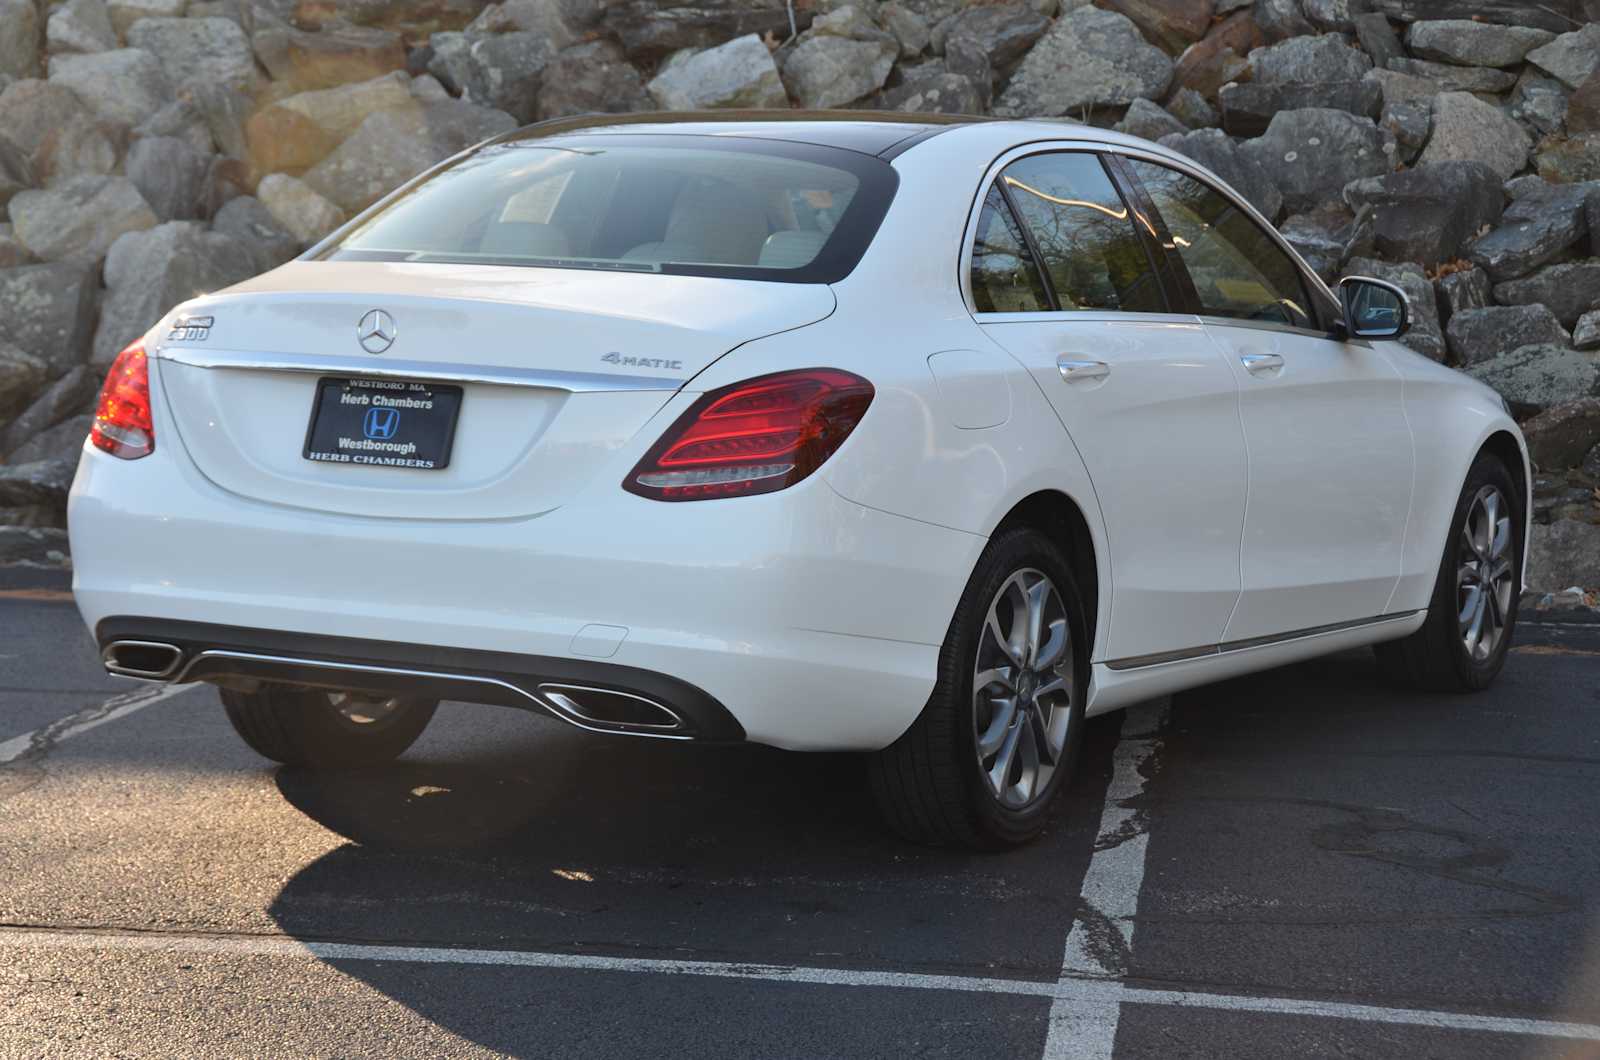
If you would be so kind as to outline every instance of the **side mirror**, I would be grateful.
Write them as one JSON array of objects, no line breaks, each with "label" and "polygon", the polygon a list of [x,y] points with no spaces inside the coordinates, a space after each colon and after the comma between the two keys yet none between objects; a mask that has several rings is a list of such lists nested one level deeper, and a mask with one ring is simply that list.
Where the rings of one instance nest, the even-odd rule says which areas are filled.
[{"label": "side mirror", "polygon": [[1404,334],[1409,327],[1410,317],[1409,301],[1401,288],[1388,282],[1370,277],[1352,276],[1340,280],[1339,291],[1347,334],[1354,338],[1377,339],[1394,339]]}]

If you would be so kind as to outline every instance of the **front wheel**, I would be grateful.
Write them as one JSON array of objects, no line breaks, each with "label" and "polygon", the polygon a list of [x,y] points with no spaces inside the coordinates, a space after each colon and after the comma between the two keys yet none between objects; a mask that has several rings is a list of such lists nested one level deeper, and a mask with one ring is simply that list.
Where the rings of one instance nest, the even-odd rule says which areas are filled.
[{"label": "front wheel", "polygon": [[922,714],[894,744],[872,757],[873,792],[889,825],[906,838],[925,843],[997,848],[1026,842],[1041,831],[1050,803],[1073,772],[1084,724],[1088,645],[1081,597],[1065,557],[1052,541],[1032,529],[1017,529],[996,537],[984,551],[959,603],[940,654],[938,682]]},{"label": "front wheel", "polygon": [[263,683],[254,693],[223,688],[220,695],[231,724],[248,745],[259,754],[280,763],[318,767],[354,767],[381,764],[400,756],[421,734],[435,712],[437,700],[399,697],[383,697]]},{"label": "front wheel", "polygon": [[1518,615],[1524,525],[1521,494],[1504,463],[1486,452],[1474,462],[1457,503],[1424,625],[1405,639],[1374,646],[1380,667],[1391,680],[1405,686],[1434,691],[1474,692],[1490,686],[1504,664]]}]

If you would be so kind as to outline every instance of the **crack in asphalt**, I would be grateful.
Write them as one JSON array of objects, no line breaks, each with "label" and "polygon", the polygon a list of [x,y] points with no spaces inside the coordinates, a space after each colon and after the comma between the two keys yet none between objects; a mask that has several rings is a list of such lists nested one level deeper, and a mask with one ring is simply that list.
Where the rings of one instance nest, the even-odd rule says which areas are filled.
[{"label": "crack in asphalt", "polygon": [[35,787],[48,775],[42,763],[64,739],[185,691],[189,686],[156,685],[132,690],[58,719],[22,737],[0,743],[0,801],[4,801]]}]

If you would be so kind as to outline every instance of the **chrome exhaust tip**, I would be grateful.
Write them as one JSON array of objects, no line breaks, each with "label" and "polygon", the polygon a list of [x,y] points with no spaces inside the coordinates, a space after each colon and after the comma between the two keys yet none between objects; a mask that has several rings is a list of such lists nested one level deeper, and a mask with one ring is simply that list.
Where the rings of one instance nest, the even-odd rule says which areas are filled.
[{"label": "chrome exhaust tip", "polygon": [[669,735],[686,732],[690,727],[679,714],[663,704],[635,694],[597,687],[550,683],[543,683],[536,688],[540,698],[562,717],[584,728],[630,733]]},{"label": "chrome exhaust tip", "polygon": [[177,673],[184,660],[183,650],[170,643],[132,640],[118,640],[107,644],[101,654],[103,664],[109,673],[132,678],[155,681],[168,681]]}]

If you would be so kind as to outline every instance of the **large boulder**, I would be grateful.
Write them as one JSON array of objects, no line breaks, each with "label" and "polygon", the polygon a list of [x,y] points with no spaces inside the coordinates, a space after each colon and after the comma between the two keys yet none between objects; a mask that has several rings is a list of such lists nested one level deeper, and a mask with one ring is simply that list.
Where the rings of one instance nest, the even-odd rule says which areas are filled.
[{"label": "large boulder", "polygon": [[192,80],[181,84],[179,97],[193,105],[203,117],[210,131],[215,148],[223,155],[234,158],[245,158],[249,154],[246,132],[246,123],[254,108],[252,99],[234,86]]},{"label": "large boulder", "polygon": [[[959,39],[983,56],[994,69],[1003,69],[1023,58],[1050,26],[1050,21],[1027,3],[1016,0],[965,8],[942,26],[944,49],[948,52],[951,41]],[[1110,7],[1121,10],[1128,6],[1146,6],[1151,0],[1110,0]]]},{"label": "large boulder", "polygon": [[188,77],[247,88],[253,85],[256,77],[254,59],[250,41],[238,24],[226,18],[147,18],[134,23],[126,33],[129,47],[145,50],[155,56],[167,70],[181,71]]},{"label": "large boulder", "polygon": [[1600,69],[1588,77],[1569,97],[1564,117],[1568,130],[1574,133],[1587,133],[1600,132]]},{"label": "large boulder", "polygon": [[820,109],[842,106],[877,91],[884,85],[898,55],[898,45],[889,41],[860,40],[825,34],[805,36],[785,60],[782,69],[782,78],[788,89],[803,107]]},{"label": "large boulder", "polygon": [[1562,82],[1569,88],[1575,89],[1600,67],[1600,22],[1591,22],[1575,31],[1564,33],[1548,43],[1527,53],[1528,60]]},{"label": "large boulder", "polygon": [[0,136],[24,152],[36,182],[47,185],[72,176],[111,174],[118,161],[118,149],[96,116],[74,92],[56,83],[30,79],[11,83],[0,95]]},{"label": "large boulder", "polygon": [[1269,221],[1276,221],[1284,209],[1283,195],[1267,171],[1219,129],[1204,129],[1184,134],[1163,137],[1160,143],[1196,161],[1219,177],[1245,198]]},{"label": "large boulder", "polygon": [[1531,143],[1528,135],[1518,123],[1499,109],[1465,92],[1445,92],[1436,97],[1433,104],[1431,136],[1419,159],[1420,165],[1453,160],[1472,160],[1481,162],[1493,169],[1505,180],[1526,166]]},{"label": "large boulder", "polygon": [[949,71],[942,62],[931,62],[920,65],[914,73],[908,73],[902,83],[881,93],[875,104],[882,109],[906,112],[968,114],[980,112],[984,105],[986,86],[978,84],[968,75]]},{"label": "large boulder", "polygon": [[1584,314],[1600,309],[1600,258],[1547,266],[1525,277],[1496,285],[1493,293],[1497,302],[1512,304],[1538,303],[1549,310],[1564,327],[1574,327]]},{"label": "large boulder", "polygon": [[1529,52],[1555,39],[1555,34],[1547,30],[1521,26],[1496,26],[1468,19],[1445,19],[1412,23],[1406,35],[1406,43],[1412,53],[1420,58],[1481,67],[1510,67],[1522,62]]},{"label": "large boulder", "polygon": [[1256,162],[1282,191],[1285,208],[1292,212],[1302,212],[1339,197],[1344,186],[1354,180],[1386,173],[1393,169],[1394,137],[1369,119],[1360,118],[1343,111],[1321,108],[1309,108],[1275,114],[1265,134],[1240,145],[1240,153]]},{"label": "large boulder", "polygon": [[1530,587],[1544,591],[1558,592],[1575,586],[1586,589],[1600,586],[1600,526],[1577,519],[1554,519],[1547,525],[1536,524],[1532,527],[1528,544],[1528,577]]},{"label": "large boulder", "polygon": [[1346,242],[1353,218],[1348,211],[1335,204],[1315,212],[1294,215],[1285,219],[1279,227],[1280,233],[1321,279],[1331,284],[1337,281],[1340,267],[1344,259]]},{"label": "large boulder", "polygon": [[172,96],[171,85],[160,61],[148,51],[136,48],[126,48],[94,54],[56,56],[51,59],[49,81],[71,90],[102,120],[131,127],[137,125],[160,109]]},{"label": "large boulder", "polygon": [[1494,224],[1501,217],[1504,198],[1500,176],[1487,166],[1476,161],[1446,161],[1354,181],[1343,189],[1343,198],[1354,211],[1371,210],[1376,251],[1385,258],[1417,262],[1429,268],[1458,258],[1462,248],[1486,226]]},{"label": "large boulder", "polygon": [[1353,257],[1345,264],[1345,274],[1371,277],[1397,284],[1406,295],[1411,309],[1411,325],[1401,340],[1405,345],[1435,361],[1444,362],[1448,350],[1442,332],[1433,288],[1421,267],[1413,263],[1388,263],[1369,258]]},{"label": "large boulder", "polygon": [[458,100],[424,104],[415,109],[371,114],[338,148],[304,175],[304,183],[352,216],[389,191],[442,160],[482,140],[517,128],[517,122],[505,113]]},{"label": "large boulder", "polygon": [[1531,460],[1539,467],[1546,470],[1559,470],[1577,465],[1592,448],[1600,443],[1600,397],[1590,396],[1553,406],[1522,425]]},{"label": "large boulder", "polygon": [[[396,33],[414,41],[423,41],[432,32],[459,29],[476,19],[525,20],[539,17],[551,8],[559,16],[561,8],[578,8],[578,3],[560,3],[556,0],[511,0],[485,8],[483,0],[279,0],[290,8],[296,23],[312,27],[343,21]],[[546,23],[547,30],[555,28],[555,23]]]},{"label": "large boulder", "polygon": [[901,59],[914,58],[928,49],[931,43],[932,35],[927,20],[906,4],[892,0],[879,6],[879,18],[885,29],[899,42]]},{"label": "large boulder", "polygon": [[524,123],[532,120],[536,113],[537,98],[544,69],[556,54],[555,46],[548,37],[536,32],[516,32],[477,36],[463,32],[435,34],[430,43],[435,53],[427,69],[449,89],[460,94],[464,99],[504,111]]},{"label": "large boulder", "polygon": [[15,196],[10,203],[10,214],[17,238],[42,262],[66,261],[93,266],[98,265],[113,242],[124,233],[153,227],[159,220],[132,181],[124,177],[82,176],[67,180],[47,189],[25,191]]},{"label": "large boulder", "polygon": [[1181,135],[1189,131],[1187,126],[1159,105],[1149,100],[1138,99],[1131,104],[1121,120],[1114,125],[1114,130],[1158,142],[1164,135]]},{"label": "large boulder", "polygon": [[1378,118],[1383,94],[1376,82],[1365,80],[1349,80],[1311,83],[1273,83],[1243,82],[1224,85],[1218,93],[1223,129],[1231,135],[1242,137],[1260,136],[1269,127],[1272,117],[1281,111],[1318,107],[1342,110],[1362,117]]},{"label": "large boulder", "polygon": [[294,94],[261,108],[250,117],[245,127],[251,163],[259,173],[301,173],[326,157],[372,113],[417,107],[409,77],[399,70],[372,79]]},{"label": "large boulder", "polygon": [[190,219],[201,215],[208,200],[208,183],[211,173],[212,154],[199,152],[184,139],[168,136],[148,136],[135,141],[130,148],[125,163],[127,177],[135,186],[158,220]]},{"label": "large boulder", "polygon": [[1542,344],[1522,347],[1468,367],[1467,373],[1492,387],[1503,396],[1518,416],[1534,415],[1548,407],[1582,396],[1593,396],[1600,385],[1600,354],[1577,351],[1564,345]]},{"label": "large boulder", "polygon": [[537,101],[537,119],[543,120],[585,113],[617,113],[652,109],[652,100],[637,70],[626,58],[619,46],[609,40],[596,40],[578,44],[563,50],[545,68]]},{"label": "large boulder", "polygon": [[1532,26],[1558,32],[1564,31],[1585,18],[1584,5],[1592,0],[1367,0],[1367,7],[1392,19],[1407,23],[1430,19],[1474,19],[1501,25]]},{"label": "large boulder", "polygon": [[1570,337],[1547,307],[1539,305],[1496,306],[1466,309],[1453,313],[1445,330],[1447,344],[1457,364],[1464,365],[1477,364],[1520,347],[1538,344],[1566,345]]},{"label": "large boulder", "polygon": [[1535,153],[1535,165],[1540,176],[1549,181],[1557,183],[1570,183],[1600,180],[1600,132],[1573,133],[1565,137],[1549,137],[1540,143]]},{"label": "large boulder", "polygon": [[47,24],[47,46],[51,54],[78,53],[92,53],[116,49],[118,42],[104,0],[68,0],[50,15]]},{"label": "large boulder", "polygon": [[1195,91],[1205,98],[1214,97],[1222,85],[1248,76],[1250,66],[1246,55],[1267,40],[1250,9],[1233,12],[1212,27],[1202,40],[1184,50],[1174,65],[1171,79],[1174,86]]},{"label": "large boulder", "polygon": [[1573,344],[1575,348],[1582,350],[1591,350],[1600,349],[1600,310],[1595,310],[1582,315],[1573,328]]},{"label": "large boulder", "polygon": [[1405,52],[1387,17],[1377,12],[1366,12],[1353,17],[1354,29],[1360,46],[1371,58],[1375,69],[1386,69],[1390,60],[1405,58]]},{"label": "large boulder", "polygon": [[65,461],[75,469],[79,453],[93,424],[94,418],[90,413],[74,416],[40,432],[25,442],[9,455],[8,461],[13,464],[23,464],[41,461]]},{"label": "large boulder", "polygon": [[98,284],[94,271],[86,267],[66,262],[23,266],[0,270],[0,335],[17,347],[45,361],[52,374],[65,372],[86,360],[94,317],[94,307]]},{"label": "large boulder", "polygon": [[214,231],[230,237],[247,250],[252,258],[254,272],[264,272],[292,259],[301,250],[301,241],[281,224],[260,200],[252,196],[239,196],[226,203],[217,211],[212,227]]},{"label": "large boulder", "polygon": [[0,75],[12,78],[26,78],[38,76],[40,68],[40,21],[39,10],[33,0],[0,0]]},{"label": "large boulder", "polygon": [[132,130],[132,136],[135,141],[153,137],[178,139],[196,154],[209,157],[216,150],[206,117],[193,103],[186,99],[180,98],[173,101]]},{"label": "large boulder", "polygon": [[257,186],[257,197],[276,223],[295,238],[302,247],[318,242],[349,219],[342,210],[301,180],[293,176],[279,173],[263,177]]},{"label": "large boulder", "polygon": [[18,415],[7,424],[0,427],[0,458],[10,459],[11,455],[23,449],[31,440],[75,413],[86,409],[96,394],[100,383],[100,373],[85,365],[76,365],[48,386]]},{"label": "large boulder", "polygon": [[256,56],[272,78],[278,90],[287,93],[332,87],[349,82],[367,81],[393,70],[403,70],[406,66],[406,52],[401,34],[392,30],[328,22],[314,32],[283,24],[259,31],[252,37]]},{"label": "large boulder", "polygon": [[787,105],[787,97],[779,71],[766,44],[753,33],[701,52],[682,51],[671,57],[647,86],[649,94],[661,108],[668,110],[689,110],[719,108],[780,108]]},{"label": "large boulder", "polygon": [[993,110],[1002,116],[1080,116],[1083,111],[1102,106],[1125,106],[1137,98],[1158,98],[1166,91],[1174,65],[1164,52],[1145,41],[1135,24],[1122,14],[1093,7],[1081,7],[1061,16],[1025,57]]},{"label": "large boulder", "polygon": [[1475,240],[1465,250],[1465,256],[1487,272],[1491,280],[1500,283],[1526,275],[1538,267],[1554,260],[1569,248],[1579,244],[1588,233],[1587,206],[1600,198],[1588,187],[1578,185],[1553,187],[1519,196],[1505,211],[1498,227]]},{"label": "large boulder", "polygon": [[1213,12],[1213,0],[1103,0],[1103,6],[1127,16],[1137,25],[1147,38],[1170,53],[1177,53],[1203,38],[1211,27]]},{"label": "large boulder", "polygon": [[231,237],[190,222],[170,222],[144,232],[128,233],[115,243],[106,257],[105,275],[108,291],[93,344],[93,362],[109,363],[123,347],[144,333],[172,308],[185,300],[238,283],[255,273],[254,261],[248,249]]},{"label": "large boulder", "polygon": [[28,406],[37,396],[49,377],[49,369],[44,360],[0,339],[0,422],[5,422]]},{"label": "large boulder", "polygon": [[1462,310],[1484,308],[1494,304],[1491,285],[1485,272],[1480,267],[1473,266],[1443,273],[1435,282],[1441,314],[1447,321]]},{"label": "large boulder", "polygon": [[144,18],[176,17],[183,15],[190,0],[107,0],[107,10],[114,32],[119,38],[124,37],[134,23]]},{"label": "large boulder", "polygon": [[[649,64],[685,48],[699,50],[748,34],[763,36],[770,33],[779,41],[791,36],[791,6],[783,0],[644,0],[616,0],[605,7],[603,25],[617,37],[632,60]],[[805,30],[809,24],[815,5],[793,4],[794,29]]]},{"label": "large boulder", "polygon": [[1458,92],[1491,93],[1505,92],[1515,84],[1516,75],[1509,71],[1483,67],[1466,67],[1417,59],[1393,59],[1388,64],[1389,73],[1398,73],[1429,85],[1434,92],[1454,91]]},{"label": "large boulder", "polygon": [[1249,55],[1254,80],[1259,83],[1305,83],[1360,80],[1372,66],[1372,60],[1361,51],[1350,46],[1342,34],[1327,34],[1319,36],[1298,36],[1252,51]]}]

